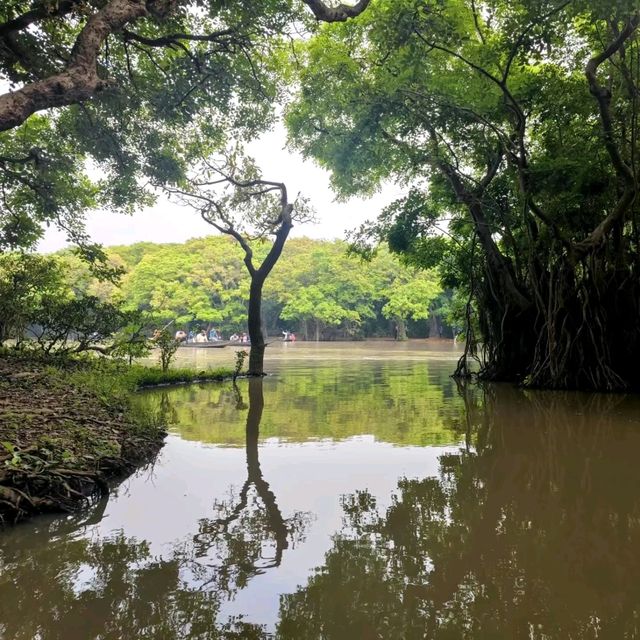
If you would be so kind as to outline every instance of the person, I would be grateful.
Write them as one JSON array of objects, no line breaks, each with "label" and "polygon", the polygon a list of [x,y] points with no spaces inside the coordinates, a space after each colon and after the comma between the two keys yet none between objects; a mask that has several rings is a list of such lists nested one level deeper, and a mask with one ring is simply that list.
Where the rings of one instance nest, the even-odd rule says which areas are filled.
[{"label": "person", "polygon": [[187,334],[182,330],[177,330],[175,334],[175,340],[179,342],[183,342],[187,339]]},{"label": "person", "polygon": [[196,335],[195,341],[197,343],[204,343],[208,342],[207,335],[206,337],[206,332],[203,330]]},{"label": "person", "polygon": [[286,342],[290,341],[290,332],[286,330],[284,330],[282,331],[283,335],[283,340]]},{"label": "person", "polygon": [[194,334],[193,330],[189,330],[187,341],[189,343],[193,343],[194,341]]},{"label": "person", "polygon": [[296,341],[296,337],[294,333],[292,332],[291,331],[289,335],[289,339],[291,342],[295,342]]},{"label": "person", "polygon": [[229,339],[232,342],[236,342],[240,340],[239,334],[235,333],[231,335]]},{"label": "person", "polygon": [[218,333],[215,328],[211,328],[208,335],[209,341],[219,341],[220,337]]}]

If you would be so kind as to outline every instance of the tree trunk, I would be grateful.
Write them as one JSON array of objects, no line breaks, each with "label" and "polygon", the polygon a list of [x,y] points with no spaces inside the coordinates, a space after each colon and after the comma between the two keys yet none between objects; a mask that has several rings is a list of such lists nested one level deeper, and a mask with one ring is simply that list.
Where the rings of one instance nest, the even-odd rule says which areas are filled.
[{"label": "tree trunk", "polygon": [[438,315],[432,312],[428,321],[428,338],[440,338],[442,332],[441,328],[440,319]]},{"label": "tree trunk", "polygon": [[396,318],[395,323],[396,324],[395,328],[396,332],[395,339],[399,341],[405,341],[408,339],[406,329],[406,324],[403,318]]},{"label": "tree trunk", "polygon": [[257,271],[252,276],[250,288],[248,311],[248,328],[251,345],[249,359],[248,375],[252,376],[260,376],[264,375],[264,354],[266,345],[263,327],[261,305],[264,280]]},{"label": "tree trunk", "polygon": [[320,326],[320,321],[316,319],[315,322],[315,341],[319,343],[321,335]]}]

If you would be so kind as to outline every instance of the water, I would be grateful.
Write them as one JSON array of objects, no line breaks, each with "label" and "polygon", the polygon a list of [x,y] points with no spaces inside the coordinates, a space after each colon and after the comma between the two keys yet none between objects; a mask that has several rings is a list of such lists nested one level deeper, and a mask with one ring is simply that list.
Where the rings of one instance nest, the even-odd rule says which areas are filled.
[{"label": "water", "polygon": [[[123,483],[111,496],[84,513],[66,518],[42,517],[0,534],[0,637],[8,639],[261,638],[329,639],[482,638],[640,638],[640,469],[636,461],[640,443],[640,401],[634,397],[520,391],[504,385],[460,389],[448,378],[457,354],[453,348],[383,343],[318,345],[274,344],[268,350],[269,379],[230,385],[207,385],[148,391],[138,399],[170,417],[175,425],[157,462]],[[232,350],[184,350],[178,356],[202,366],[230,364]]]}]

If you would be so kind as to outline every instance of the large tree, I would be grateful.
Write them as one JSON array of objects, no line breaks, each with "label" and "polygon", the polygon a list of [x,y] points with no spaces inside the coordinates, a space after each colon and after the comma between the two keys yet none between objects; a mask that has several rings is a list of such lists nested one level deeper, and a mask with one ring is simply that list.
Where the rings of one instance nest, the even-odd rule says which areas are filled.
[{"label": "large tree", "polygon": [[345,5],[317,0],[268,0],[257,3],[243,1],[157,0],[20,0],[0,6],[0,78],[6,92],[0,96],[0,248],[32,246],[42,233],[42,224],[54,223],[66,230],[71,238],[85,247],[90,258],[97,256],[83,229],[81,212],[99,207],[126,213],[151,200],[155,194],[145,186],[149,182],[173,183],[182,176],[194,149],[188,142],[195,129],[212,145],[223,145],[225,139],[250,137],[267,128],[282,87],[279,74],[281,46],[303,29],[315,29],[314,21],[343,21],[364,11],[370,0]]},{"label": "large tree", "polygon": [[[395,248],[425,265],[444,260],[463,278],[477,308],[486,355],[481,373],[487,378],[518,381],[547,387],[609,389],[640,388],[637,359],[640,354],[640,295],[638,117],[640,51],[638,2],[519,0],[443,0],[374,0],[362,20],[344,25],[328,25],[302,50],[301,93],[288,114],[292,140],[306,153],[334,171],[334,182],[340,193],[371,192],[385,179],[399,180],[409,192],[375,229]],[[448,218],[452,243],[443,242],[434,230],[441,219]]]}]

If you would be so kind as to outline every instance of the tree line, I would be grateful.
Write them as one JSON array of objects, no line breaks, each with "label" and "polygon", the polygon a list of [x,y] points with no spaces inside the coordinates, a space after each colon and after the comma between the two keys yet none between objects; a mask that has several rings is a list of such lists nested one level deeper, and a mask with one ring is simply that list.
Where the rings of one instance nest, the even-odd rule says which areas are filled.
[{"label": "tree line", "polygon": [[[453,337],[451,324],[456,322],[449,295],[442,290],[436,270],[418,270],[403,263],[383,248],[367,261],[348,253],[348,244],[342,241],[322,241],[302,238],[290,240],[265,284],[263,302],[263,323],[268,334],[280,336],[282,330],[294,331],[298,337],[307,340],[356,339],[378,336],[394,336],[401,339],[413,336]],[[106,249],[110,266],[123,274],[117,283],[102,282],[92,276],[82,259],[69,252],[62,252],[58,258],[64,264],[67,285],[78,297],[95,296],[104,302],[118,305],[130,312],[143,312],[154,325],[197,331],[214,327],[226,336],[246,330],[249,293],[251,279],[243,264],[244,254],[233,239],[221,236],[191,239],[183,244],[162,244],[140,243]],[[261,261],[269,246],[258,244],[255,249],[256,258]]]}]

